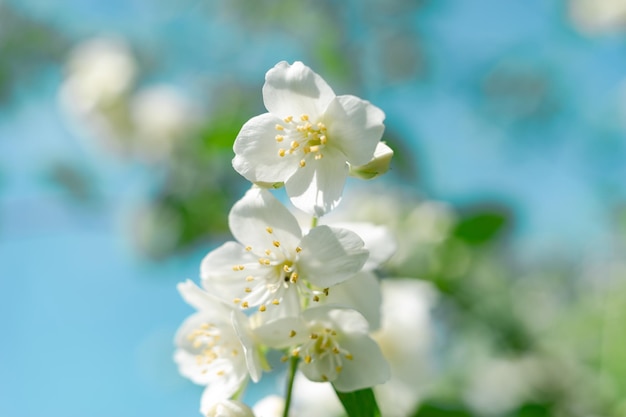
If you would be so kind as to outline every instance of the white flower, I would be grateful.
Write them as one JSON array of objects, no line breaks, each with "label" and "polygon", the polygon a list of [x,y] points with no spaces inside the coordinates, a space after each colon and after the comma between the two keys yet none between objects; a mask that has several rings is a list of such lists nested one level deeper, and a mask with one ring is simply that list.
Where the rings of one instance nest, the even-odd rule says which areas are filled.
[{"label": "white flower", "polygon": [[206,413],[205,412],[206,417],[255,417],[252,411],[249,407],[242,403],[238,401],[230,400],[222,400],[212,405],[209,408]]},{"label": "white flower", "polygon": [[350,165],[364,165],[372,160],[375,150],[384,130],[384,113],[378,108],[366,101],[350,95],[337,96],[326,82],[317,74],[299,61],[290,66],[287,62],[281,62],[267,72],[263,89],[263,100],[268,113],[254,117],[243,126],[234,144],[235,157],[232,162],[235,170],[254,183],[285,183],[287,193],[295,206],[310,214],[321,216],[333,209],[340,200]]},{"label": "white flower", "polygon": [[186,319],[180,327],[175,338],[177,349],[174,356],[175,361],[178,365],[180,373],[199,385],[206,385],[201,402],[201,412],[206,415],[209,408],[217,402],[231,397],[238,391],[249,376],[256,382],[261,378],[261,357],[255,346],[247,323],[248,319],[243,313],[217,300],[188,280],[177,286],[184,300],[199,311]]},{"label": "white flower", "polygon": [[204,287],[226,300],[234,302],[244,308],[257,306],[261,312],[268,311],[267,315],[294,316],[299,315],[301,295],[314,302],[319,301],[329,293],[329,288],[350,278],[360,271],[368,256],[368,251],[363,248],[363,241],[351,231],[325,226],[315,227],[303,236],[301,229],[293,215],[266,190],[254,187],[232,207],[229,217],[230,228],[237,242],[228,242],[208,254],[201,263],[201,274]]},{"label": "white flower", "polygon": [[382,414],[391,417],[403,417],[414,413],[420,399],[420,389],[424,388],[429,372],[432,335],[430,311],[434,303],[435,295],[434,289],[426,283],[413,279],[386,279],[381,282],[383,300],[381,329],[374,333],[373,337],[378,343],[391,368],[391,379],[385,384],[375,387],[375,392]]},{"label": "white flower", "polygon": [[286,318],[273,321],[255,329],[256,334],[266,345],[277,348],[291,347],[291,355],[301,357],[299,368],[309,380],[319,382],[331,382],[339,392],[348,392],[374,386],[386,382],[390,376],[389,366],[384,358],[378,345],[368,334],[369,328],[367,320],[356,310],[327,305],[308,309],[303,311],[300,318]]}]

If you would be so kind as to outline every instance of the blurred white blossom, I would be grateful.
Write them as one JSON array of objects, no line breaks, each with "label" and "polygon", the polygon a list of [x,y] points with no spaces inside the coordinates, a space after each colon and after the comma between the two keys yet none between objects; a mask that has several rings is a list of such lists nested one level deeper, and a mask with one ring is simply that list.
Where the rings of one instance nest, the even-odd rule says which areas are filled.
[{"label": "blurred white blossom", "polygon": [[581,31],[594,34],[626,29],[626,1],[622,0],[569,0],[569,12],[574,23]]},{"label": "blurred white blossom", "polygon": [[387,383],[374,387],[382,414],[389,417],[406,417],[412,415],[416,408],[431,375],[433,331],[431,311],[436,301],[436,291],[427,283],[412,279],[384,279],[381,284],[382,290],[382,327],[372,335],[378,343],[391,368],[391,378]]},{"label": "blurred white blossom", "polygon": [[252,410],[248,406],[244,404],[239,401],[231,400],[223,400],[215,403],[211,405],[208,409],[205,414],[206,417],[255,417]]}]

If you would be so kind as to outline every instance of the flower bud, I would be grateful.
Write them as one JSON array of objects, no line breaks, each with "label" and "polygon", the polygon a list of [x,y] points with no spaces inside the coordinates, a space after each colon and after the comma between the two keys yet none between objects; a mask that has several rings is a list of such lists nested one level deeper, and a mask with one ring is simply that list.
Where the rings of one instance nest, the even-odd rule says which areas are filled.
[{"label": "flower bud", "polygon": [[363,179],[372,179],[383,174],[388,171],[394,151],[384,142],[379,142],[375,150],[374,155],[371,161],[364,165],[356,166],[350,166],[350,176],[351,176]]}]

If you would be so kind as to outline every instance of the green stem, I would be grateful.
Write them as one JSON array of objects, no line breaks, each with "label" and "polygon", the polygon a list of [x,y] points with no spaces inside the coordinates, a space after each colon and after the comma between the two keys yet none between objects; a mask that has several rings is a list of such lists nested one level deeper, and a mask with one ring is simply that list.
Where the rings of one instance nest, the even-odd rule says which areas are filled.
[{"label": "green stem", "polygon": [[297,366],[299,359],[297,356],[292,356],[290,360],[289,374],[288,375],[286,396],[285,401],[285,405],[283,413],[283,417],[288,417],[290,408],[292,395],[295,376],[297,370]]},{"label": "green stem", "polygon": [[312,220],[311,224],[311,228],[315,228],[316,227],[318,222],[318,218],[317,217],[313,217]]}]

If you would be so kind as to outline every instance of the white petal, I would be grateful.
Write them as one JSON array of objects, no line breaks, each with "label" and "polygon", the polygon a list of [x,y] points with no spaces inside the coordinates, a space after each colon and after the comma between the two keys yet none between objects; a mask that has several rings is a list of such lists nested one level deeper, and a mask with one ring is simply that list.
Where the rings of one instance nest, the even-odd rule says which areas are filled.
[{"label": "white petal", "polygon": [[205,417],[254,417],[252,410],[246,405],[239,401],[223,399],[214,404],[210,406],[208,410],[203,410]]},{"label": "white petal", "polygon": [[[300,227],[296,219],[285,206],[280,203],[269,191],[255,187],[253,187],[232,208],[229,215],[229,226],[235,238],[242,243],[251,247],[251,252],[266,258],[265,250],[270,250],[278,254],[284,252],[294,251],[302,236]],[[278,258],[283,259],[284,255]]]},{"label": "white petal", "polygon": [[277,297],[275,293],[272,298],[278,298],[280,302],[279,306],[271,303],[267,305],[267,310],[261,314],[263,314],[263,322],[265,323],[283,318],[292,317],[298,317],[301,310],[300,301],[300,297],[296,286],[291,285],[281,292],[281,297]]},{"label": "white petal", "polygon": [[245,379],[245,375],[239,375],[232,373],[227,373],[219,380],[207,386],[203,392],[201,399],[201,403],[200,412],[206,416],[213,405],[223,400],[231,397],[238,391]]},{"label": "white petal", "polygon": [[[253,407],[253,411],[255,416],[262,417],[282,417],[283,415],[285,404],[285,400],[283,397],[276,395],[271,395],[262,399],[256,403]],[[289,413],[290,417],[293,413]]]},{"label": "white petal", "polygon": [[221,300],[213,296],[197,286],[192,280],[187,280],[183,283],[179,283],[177,286],[178,291],[187,303],[199,311],[206,310],[210,310],[216,314],[218,309],[220,309],[222,313],[219,314],[230,315],[230,310],[227,306],[223,305]]},{"label": "white petal", "polygon": [[286,190],[291,201],[296,207],[309,214],[320,217],[334,209],[341,199],[349,168],[347,164],[345,154],[335,149],[326,146],[323,151],[324,158],[317,160],[313,160],[303,168],[299,168],[285,183]]},{"label": "white petal", "polygon": [[383,356],[379,347],[372,339],[367,336],[363,335],[343,339],[340,346],[350,352],[353,356],[353,360],[347,360],[343,362],[343,368],[336,379],[333,382],[334,387],[341,392],[348,392],[374,386],[386,382],[391,377],[388,363]]},{"label": "white petal", "polygon": [[204,310],[190,316],[182,323],[177,332],[175,338],[175,343],[178,348],[175,353],[174,359],[178,366],[181,374],[198,384],[207,384],[216,378],[216,370],[225,367],[233,368],[231,363],[222,359],[218,359],[205,366],[199,366],[196,360],[201,348],[193,345],[193,341],[188,337],[194,332],[201,328],[205,324],[210,323],[222,331],[222,337],[231,341],[236,346],[240,345],[238,339],[230,322],[229,314],[225,314],[220,308],[215,310]]},{"label": "white petal", "polygon": [[365,270],[372,270],[391,258],[397,249],[397,245],[392,233],[387,227],[364,222],[340,222],[338,223],[333,223],[333,226],[350,230],[354,232],[363,239],[365,248],[369,250],[370,255],[366,263],[363,268]]},{"label": "white petal", "polygon": [[299,160],[293,155],[286,154],[283,158],[279,154],[279,150],[286,145],[277,142],[275,138],[279,132],[274,128],[281,120],[268,112],[251,119],[245,123],[235,140],[234,147],[235,157],[232,162],[235,170],[251,182],[266,182],[271,183],[284,181],[292,175],[298,167]]},{"label": "white petal", "polygon": [[384,131],[383,123],[385,115],[379,108],[366,101],[350,95],[337,96],[329,105],[321,120],[327,125],[328,145],[339,148],[346,156],[349,163],[355,165],[363,165],[367,163],[373,158],[376,147],[381,138]]},{"label": "white petal", "polygon": [[306,324],[300,317],[291,317],[272,321],[254,329],[254,333],[261,343],[275,349],[281,349],[301,343],[305,341],[308,335]]},{"label": "white petal", "polygon": [[300,275],[313,284],[322,288],[330,287],[348,279],[360,271],[368,256],[368,251],[363,248],[363,241],[353,232],[344,229],[332,228],[325,226],[318,226],[310,231],[302,240],[300,244],[302,250],[297,262]]},{"label": "white petal", "polygon": [[238,336],[243,348],[247,367],[252,380],[257,383],[260,380],[262,371],[262,361],[259,350],[256,348],[251,330],[248,325],[248,318],[240,311],[234,310],[231,314],[231,318],[233,327]]},{"label": "white petal", "polygon": [[380,285],[377,278],[373,273],[365,271],[361,271],[351,278],[341,283],[330,288],[328,296],[324,299],[326,303],[339,305],[354,309],[363,315],[367,320],[372,331],[376,330],[380,327],[381,317],[381,303],[382,301]]},{"label": "white petal", "polygon": [[291,116],[298,117],[303,113],[315,119],[322,114],[335,95],[329,85],[316,73],[299,61],[291,65],[283,61],[267,72],[263,89],[263,97],[265,106],[269,112],[274,114],[281,118]]},{"label": "white petal", "polygon": [[[246,294],[245,288],[250,287],[250,283],[246,281],[246,277],[250,276],[262,278],[269,272],[268,267],[259,264],[258,257],[247,251],[239,244],[235,242],[227,242],[211,252],[202,260],[201,267],[202,286],[226,302],[231,302],[235,298],[242,298]],[[238,269],[237,267],[243,267],[243,270]]]}]

